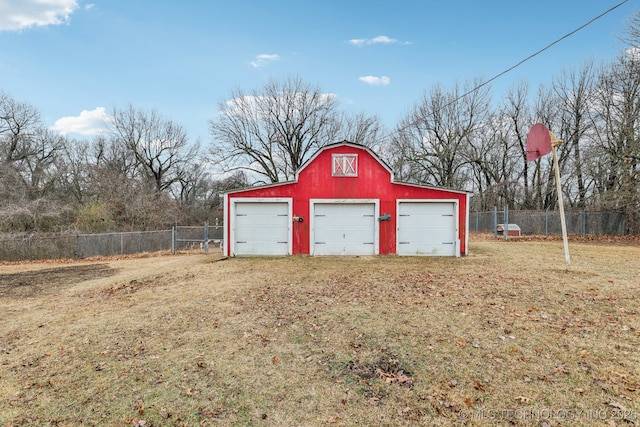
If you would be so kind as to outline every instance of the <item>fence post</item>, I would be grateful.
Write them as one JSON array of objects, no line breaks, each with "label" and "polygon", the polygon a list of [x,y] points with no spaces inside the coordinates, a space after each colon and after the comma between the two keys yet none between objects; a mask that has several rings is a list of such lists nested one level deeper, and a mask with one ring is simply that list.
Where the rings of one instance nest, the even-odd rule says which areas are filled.
[{"label": "fence post", "polygon": [[504,210],[504,223],[505,221],[504,228],[504,232],[503,230],[504,235],[504,239],[505,241],[508,240],[509,221],[508,212],[508,205],[509,204],[505,203]]},{"label": "fence post", "polygon": [[497,207],[498,206],[494,205],[493,218],[493,228],[494,238],[497,238]]},{"label": "fence post", "polygon": [[122,256],[124,253],[124,234],[122,231],[120,234],[120,245],[121,249],[120,250]]},{"label": "fence post", "polygon": [[172,226],[171,235],[171,250],[172,254],[175,254],[176,250],[175,246],[176,236],[176,226]]},{"label": "fence post", "polygon": [[586,209],[583,209],[582,214],[581,234],[582,236],[583,238],[586,234]]},{"label": "fence post", "polygon": [[204,223],[204,231],[203,235],[204,241],[204,252],[207,256],[209,252],[208,248],[209,242],[208,233],[209,225],[208,221]]},{"label": "fence post", "polygon": [[545,211],[545,236],[548,236],[549,234],[549,206]]}]

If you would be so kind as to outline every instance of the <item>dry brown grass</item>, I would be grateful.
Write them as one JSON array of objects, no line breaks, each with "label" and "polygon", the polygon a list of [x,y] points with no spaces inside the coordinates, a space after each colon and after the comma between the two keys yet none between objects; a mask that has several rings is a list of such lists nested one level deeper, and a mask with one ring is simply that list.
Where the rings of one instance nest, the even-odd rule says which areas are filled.
[{"label": "dry brown grass", "polygon": [[638,425],[640,409],[640,246],[623,244],[571,243],[572,267],[565,268],[561,242],[474,239],[471,243],[471,255],[463,258],[319,258],[304,257],[219,259],[216,255],[190,255],[64,263],[36,263],[0,266],[0,425],[157,425],[554,425]]}]

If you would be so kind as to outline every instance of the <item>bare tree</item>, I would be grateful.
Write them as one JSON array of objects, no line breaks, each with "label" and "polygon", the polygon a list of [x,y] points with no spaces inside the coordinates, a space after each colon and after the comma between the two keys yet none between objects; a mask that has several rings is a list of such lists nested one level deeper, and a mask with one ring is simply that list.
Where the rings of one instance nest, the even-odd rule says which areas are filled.
[{"label": "bare tree", "polygon": [[6,93],[0,91],[0,160],[4,162],[13,162],[23,160],[32,154],[32,138],[34,133],[42,127],[39,112],[32,105],[17,101]]},{"label": "bare tree", "polygon": [[640,58],[634,55],[621,55],[610,67],[603,69],[599,78],[594,118],[596,122],[593,145],[594,157],[599,161],[591,165],[601,203],[608,208],[624,209],[628,214],[630,228],[640,228],[640,145]]},{"label": "bare tree", "polygon": [[487,87],[481,87],[480,81],[476,80],[474,85],[467,84],[463,89],[457,85],[452,91],[448,92],[438,85],[433,87],[414,108],[412,112],[401,122],[392,138],[391,145],[405,156],[402,160],[404,169],[402,175],[412,181],[447,187],[462,188],[466,181],[465,168],[468,164],[467,149],[476,134],[486,122],[487,115],[489,111],[489,91]]},{"label": "bare tree", "polygon": [[339,129],[337,118],[337,102],[333,94],[324,93],[318,88],[305,83],[300,78],[291,78],[283,82],[269,81],[262,89],[253,91],[248,95],[238,89],[231,94],[231,100],[221,104],[218,119],[209,121],[212,144],[210,150],[214,162],[226,171],[245,170],[263,177],[263,182],[275,182],[291,179],[303,163],[321,146],[333,141]]},{"label": "bare tree", "polygon": [[[529,87],[526,82],[522,82],[515,86],[511,87],[507,93],[504,104],[502,108],[502,115],[505,117],[508,128],[507,138],[512,139],[517,151],[522,176],[521,180],[524,191],[524,196],[521,202],[521,207],[525,209],[532,209],[536,207],[531,186],[531,178],[530,165],[526,158],[526,141],[528,133],[533,123],[533,119],[531,109],[529,103]],[[540,165],[539,159],[533,166],[539,171]],[[516,156],[516,151],[511,154]]]},{"label": "bare tree", "polygon": [[631,49],[636,49],[640,48],[640,9],[638,9],[629,17],[628,21],[627,26],[621,40],[630,46]]},{"label": "bare tree", "polygon": [[383,127],[378,116],[369,116],[363,113],[355,115],[350,115],[343,113],[339,116],[336,134],[334,138],[337,140],[343,140],[366,146],[376,151],[381,151],[384,142],[382,136]]},{"label": "bare tree", "polygon": [[180,180],[181,175],[186,171],[197,156],[199,151],[198,145],[189,143],[186,133],[182,126],[162,117],[154,110],[147,112],[136,109],[130,105],[127,109],[114,110],[111,124],[110,135],[118,144],[122,144],[135,159],[137,168],[141,175],[154,185],[155,191],[159,194]]},{"label": "bare tree", "polygon": [[470,167],[470,179],[471,185],[470,189],[474,194],[472,200],[473,208],[479,210],[489,210],[494,206],[506,203],[510,206],[516,206],[519,192],[519,183],[521,164],[516,138],[513,137],[510,118],[503,113],[488,116],[486,125],[481,128],[467,149],[467,155]]},{"label": "bare tree", "polygon": [[66,139],[50,132],[41,124],[39,112],[28,104],[17,101],[5,93],[0,92],[0,228],[25,231],[30,230],[45,230],[58,227],[70,210],[66,202],[66,195],[60,191],[63,168],[61,153],[66,143]]},{"label": "bare tree", "polygon": [[582,146],[585,142],[583,137],[592,128],[592,121],[590,115],[594,102],[595,86],[596,79],[592,62],[587,62],[579,69],[572,69],[564,72],[554,80],[553,89],[559,104],[559,111],[561,123],[559,131],[565,143],[565,149],[572,152],[572,158],[573,172],[571,178],[575,181],[577,188],[577,206],[583,209],[586,205],[587,188],[583,171],[583,163]]}]

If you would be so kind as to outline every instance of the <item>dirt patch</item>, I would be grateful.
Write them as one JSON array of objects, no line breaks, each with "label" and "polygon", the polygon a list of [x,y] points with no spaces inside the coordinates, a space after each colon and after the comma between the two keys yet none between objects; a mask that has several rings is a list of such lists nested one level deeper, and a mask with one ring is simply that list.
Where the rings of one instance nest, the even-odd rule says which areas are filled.
[{"label": "dirt patch", "polygon": [[34,297],[44,295],[53,294],[69,287],[74,286],[83,281],[112,276],[118,271],[104,264],[90,264],[88,265],[60,267],[34,271],[30,271],[7,274],[0,274],[0,298],[21,298]]},{"label": "dirt patch", "polygon": [[[346,376],[347,382],[351,382],[355,381],[362,385],[370,386],[377,380],[387,385],[396,384],[411,388],[413,384],[412,372],[407,368],[407,364],[401,361],[398,356],[383,349],[378,357],[373,361],[349,360],[342,370],[342,375]],[[372,393],[366,393],[370,398]]]}]

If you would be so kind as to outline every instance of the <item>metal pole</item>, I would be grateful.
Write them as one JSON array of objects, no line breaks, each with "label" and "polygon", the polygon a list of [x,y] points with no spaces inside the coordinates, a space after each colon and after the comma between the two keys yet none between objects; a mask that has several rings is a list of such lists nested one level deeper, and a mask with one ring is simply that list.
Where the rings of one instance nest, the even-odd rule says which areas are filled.
[{"label": "metal pole", "polygon": [[494,238],[497,238],[497,207],[498,206],[494,205],[493,220],[493,226]]},{"label": "metal pole", "polygon": [[549,206],[545,211],[545,236],[548,236],[549,234],[549,208],[550,210]]},{"label": "metal pole", "polygon": [[509,221],[508,212],[508,205],[509,204],[505,203],[504,212],[504,219],[505,225],[504,223],[505,228],[504,233],[504,237],[505,241],[508,240]]},{"label": "metal pole", "polygon": [[175,242],[176,238],[175,239],[176,227],[174,226],[172,226],[171,239],[171,248],[172,254],[175,254],[176,250],[175,246]]},{"label": "metal pole", "polygon": [[208,255],[209,251],[208,244],[209,240],[208,235],[209,224],[207,220],[204,225],[204,234],[203,232],[204,238],[204,253]]},{"label": "metal pole", "polygon": [[566,226],[564,211],[563,198],[560,177],[559,167],[557,158],[556,147],[563,141],[552,141],[552,150],[557,188],[558,200],[559,206],[564,248],[565,258],[567,266],[570,266],[570,259]]}]

